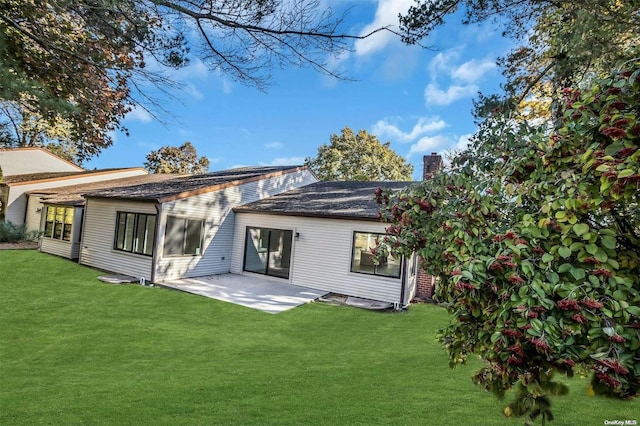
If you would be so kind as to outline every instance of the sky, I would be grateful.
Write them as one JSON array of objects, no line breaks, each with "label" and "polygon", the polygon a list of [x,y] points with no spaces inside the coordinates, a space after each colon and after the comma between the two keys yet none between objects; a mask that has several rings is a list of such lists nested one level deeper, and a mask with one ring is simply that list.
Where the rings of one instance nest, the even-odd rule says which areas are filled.
[{"label": "sky", "polygon": [[[272,84],[264,91],[234,81],[228,76],[210,70],[195,57],[186,68],[170,71],[170,76],[184,87],[173,96],[160,99],[166,114],[156,110],[154,115],[137,106],[122,122],[130,134],[113,133],[114,144],[83,166],[88,169],[142,166],[148,153],[164,146],[179,146],[188,141],[194,145],[199,155],[210,159],[210,171],[253,165],[301,165],[306,158],[315,156],[320,145],[329,144],[331,134],[340,134],[342,129],[365,130],[390,146],[414,166],[414,179],[421,180],[422,158],[434,152],[446,154],[464,146],[476,129],[472,114],[472,101],[479,91],[486,94],[497,93],[502,79],[495,60],[508,52],[511,42],[503,37],[499,26],[490,23],[461,25],[459,15],[453,17],[423,42],[431,48],[404,45],[397,36],[384,32],[354,43],[350,52],[340,57],[338,65],[349,77],[349,81],[338,80],[308,68],[275,69]],[[331,7],[338,14],[349,9],[344,29],[353,34],[363,34],[387,24],[398,28],[398,14],[406,12],[414,0],[390,0],[364,1],[326,0],[322,3]]]}]

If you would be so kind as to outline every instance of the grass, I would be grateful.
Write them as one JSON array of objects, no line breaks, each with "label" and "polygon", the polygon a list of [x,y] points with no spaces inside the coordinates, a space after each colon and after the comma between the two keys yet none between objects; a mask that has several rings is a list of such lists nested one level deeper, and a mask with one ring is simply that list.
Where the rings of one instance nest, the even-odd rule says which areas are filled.
[{"label": "grass", "polygon": [[[433,305],[415,305],[403,314],[390,314],[315,303],[275,315],[175,291],[131,285],[117,286],[97,282],[100,272],[63,259],[32,251],[0,251],[0,424],[150,424],[327,425],[350,424],[436,425],[445,424],[511,425],[522,424],[522,419],[506,419],[500,412],[504,404],[471,383],[469,378],[480,363],[449,370],[446,356],[435,339],[435,332],[447,321],[447,312]],[[555,401],[556,425],[603,425],[605,420],[640,419],[640,401],[618,401],[586,396],[586,380],[572,379],[570,394]]]}]

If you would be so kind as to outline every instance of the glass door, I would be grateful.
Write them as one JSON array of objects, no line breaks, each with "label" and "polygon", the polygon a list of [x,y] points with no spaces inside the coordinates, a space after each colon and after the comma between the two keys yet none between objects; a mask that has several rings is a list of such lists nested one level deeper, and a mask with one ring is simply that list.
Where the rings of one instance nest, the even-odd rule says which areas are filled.
[{"label": "glass door", "polygon": [[284,230],[264,228],[247,227],[245,243],[244,266],[244,270],[261,274],[283,278],[288,278],[290,269],[292,240],[293,232],[290,230]]}]

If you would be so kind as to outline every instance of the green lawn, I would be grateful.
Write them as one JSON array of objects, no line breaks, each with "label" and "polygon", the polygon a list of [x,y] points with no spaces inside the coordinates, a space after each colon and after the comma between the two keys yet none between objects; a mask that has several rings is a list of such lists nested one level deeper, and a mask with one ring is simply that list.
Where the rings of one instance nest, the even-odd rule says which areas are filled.
[{"label": "green lawn", "polygon": [[[478,363],[450,371],[446,356],[435,339],[436,330],[446,322],[446,311],[432,305],[413,305],[407,313],[391,314],[316,303],[275,315],[175,291],[131,285],[119,286],[97,282],[99,272],[60,258],[31,251],[0,251],[0,424],[288,424],[293,425],[318,424],[515,425],[523,421],[501,417],[502,403],[473,385],[469,378]],[[571,394],[556,401],[556,425],[603,425],[605,420],[640,419],[640,401],[625,402],[589,397],[585,393],[586,380],[573,379]]]}]

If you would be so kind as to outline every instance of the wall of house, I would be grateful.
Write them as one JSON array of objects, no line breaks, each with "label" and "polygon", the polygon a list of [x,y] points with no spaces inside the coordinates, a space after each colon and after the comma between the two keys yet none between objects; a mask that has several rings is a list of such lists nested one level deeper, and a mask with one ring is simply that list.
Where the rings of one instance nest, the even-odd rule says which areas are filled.
[{"label": "wall of house", "polygon": [[[16,224],[27,224],[27,230],[37,230],[39,225],[39,219],[33,220],[40,213],[36,210],[42,207],[41,203],[34,202],[29,205],[29,210],[27,210],[28,200],[28,192],[44,189],[55,188],[79,184],[110,180],[142,175],[148,173],[143,169],[127,169],[120,171],[98,172],[89,174],[79,175],[75,177],[56,178],[33,181],[22,183],[9,184],[9,194],[7,202],[6,220]],[[29,223],[25,222],[25,218],[29,218]]]},{"label": "wall of house", "polygon": [[32,231],[39,230],[41,225],[42,219],[43,214],[44,216],[44,204],[42,201],[42,196],[35,194],[27,195],[26,216],[25,220],[25,224],[27,231]]},{"label": "wall of house", "polygon": [[73,244],[72,242],[49,238],[41,238],[40,242],[39,251],[63,257],[70,259],[72,258],[72,250]]},{"label": "wall of house", "polygon": [[116,218],[117,212],[126,212],[152,214],[156,214],[155,203],[124,200],[88,198],[85,207],[84,222],[79,262],[85,265],[120,274],[129,275],[138,278],[143,277],[150,282],[152,261],[153,257],[113,250],[116,226]]},{"label": "wall of house", "polygon": [[82,171],[82,168],[58,157],[45,150],[38,148],[25,148],[21,149],[0,150],[0,165],[4,176],[7,176],[45,172],[69,172]]},{"label": "wall of house", "polygon": [[[289,283],[302,286],[353,296],[394,303],[400,301],[401,289],[401,279],[383,277],[351,272],[353,236],[354,231],[362,232],[385,233],[385,224],[369,221],[316,218],[259,214],[255,213],[236,213],[231,273],[243,273],[243,263],[246,226],[252,226],[289,230],[299,234],[298,239],[294,236]],[[405,296],[405,303],[412,299],[414,288],[412,283]]]},{"label": "wall of house", "polygon": [[[199,195],[164,203],[161,207],[160,224],[161,234],[159,239],[160,245],[160,255],[156,264],[155,280],[160,281],[169,279],[217,274],[229,272],[231,261],[231,250],[234,237],[234,213],[231,209],[236,206],[248,203],[289,190],[316,182],[318,180],[307,170],[295,172]],[[205,220],[203,247],[202,255],[192,256],[174,256],[166,257],[162,256],[162,248],[164,244],[164,232],[167,216],[174,216],[192,219],[201,219]]]}]

